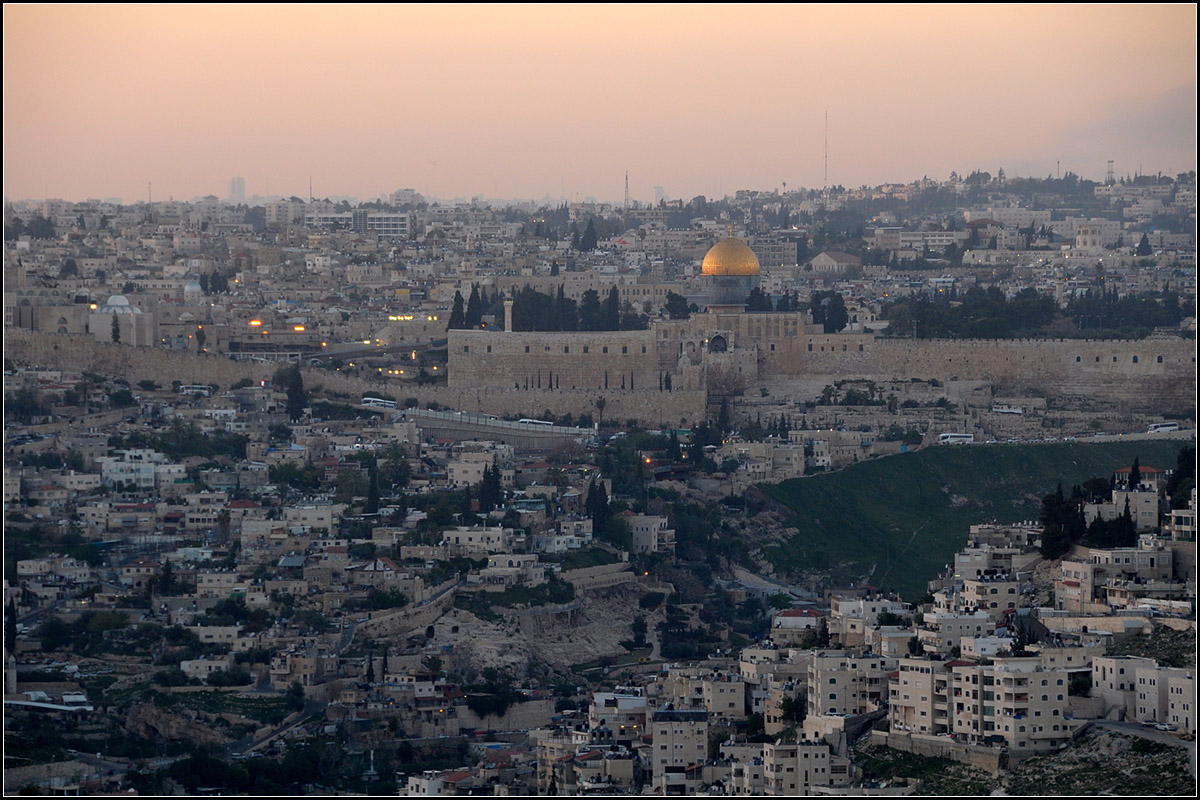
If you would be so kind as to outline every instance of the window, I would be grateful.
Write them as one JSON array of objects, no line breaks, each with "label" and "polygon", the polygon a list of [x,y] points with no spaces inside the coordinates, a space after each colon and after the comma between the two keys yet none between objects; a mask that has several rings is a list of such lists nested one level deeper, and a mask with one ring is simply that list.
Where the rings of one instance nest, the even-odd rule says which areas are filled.
[{"label": "window", "polygon": [[1136,355],[1132,357],[1132,363],[1138,363],[1139,361],[1138,355],[1137,357]]},{"label": "window", "polygon": [[465,353],[469,353],[469,346],[464,346],[463,348],[463,352]]},{"label": "window", "polygon": [[585,345],[583,347],[583,353],[588,355],[589,351],[589,346]]},{"label": "window", "polygon": [[524,351],[527,355],[530,351],[530,346],[526,345],[524,349]]}]

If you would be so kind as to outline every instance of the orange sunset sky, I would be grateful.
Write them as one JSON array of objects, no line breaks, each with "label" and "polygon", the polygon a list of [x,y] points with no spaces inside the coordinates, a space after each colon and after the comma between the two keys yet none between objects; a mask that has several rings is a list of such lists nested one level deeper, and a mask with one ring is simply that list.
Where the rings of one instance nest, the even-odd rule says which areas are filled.
[{"label": "orange sunset sky", "polygon": [[1061,168],[1099,181],[1111,158],[1118,174],[1193,171],[1196,161],[1196,9],[1195,5],[939,6],[354,6],[9,5],[4,6],[4,192],[7,199],[146,198],[150,182],[155,200],[227,193],[231,176],[244,176],[247,194],[308,195],[310,176],[317,196],[350,195],[364,200],[405,187],[436,197],[621,199],[627,171],[632,199],[651,200],[657,184],[671,197],[717,196],[741,190],[823,185],[825,116],[828,112],[828,182],[852,187],[985,170],[1043,177]]}]

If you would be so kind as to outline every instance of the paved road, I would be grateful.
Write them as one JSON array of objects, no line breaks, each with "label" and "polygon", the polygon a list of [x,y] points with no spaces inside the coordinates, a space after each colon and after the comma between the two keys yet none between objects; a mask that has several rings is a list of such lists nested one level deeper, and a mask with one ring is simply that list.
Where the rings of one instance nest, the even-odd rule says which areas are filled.
[{"label": "paved road", "polygon": [[1102,728],[1127,735],[1134,735],[1174,747],[1195,751],[1196,741],[1187,741],[1182,738],[1179,732],[1161,731],[1149,726],[1144,726],[1135,722],[1128,722],[1097,720],[1092,724]]}]

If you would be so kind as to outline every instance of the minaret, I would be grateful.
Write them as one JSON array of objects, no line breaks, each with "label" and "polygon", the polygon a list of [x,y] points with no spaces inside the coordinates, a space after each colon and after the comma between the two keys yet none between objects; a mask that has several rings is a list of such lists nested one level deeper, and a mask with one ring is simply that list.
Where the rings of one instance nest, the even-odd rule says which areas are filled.
[{"label": "minaret", "polygon": [[505,325],[504,329],[506,333],[512,333],[512,323],[513,299],[507,298],[503,301],[504,305]]}]

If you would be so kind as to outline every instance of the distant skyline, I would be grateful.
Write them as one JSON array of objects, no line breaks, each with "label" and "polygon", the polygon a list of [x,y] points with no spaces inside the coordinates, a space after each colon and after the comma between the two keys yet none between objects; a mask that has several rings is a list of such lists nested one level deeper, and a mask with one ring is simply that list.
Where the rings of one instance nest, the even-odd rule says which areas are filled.
[{"label": "distant skyline", "polygon": [[365,201],[405,187],[433,197],[622,199],[628,171],[631,199],[649,203],[658,185],[671,198],[718,197],[740,189],[819,188],[824,184],[825,116],[828,112],[828,182],[849,187],[1004,169],[1008,175],[1043,177],[1061,171],[1100,181],[1112,159],[1117,176],[1196,169],[1196,5],[860,6],[225,6],[11,5],[4,6],[4,196],[9,199],[120,197],[127,203],[146,199],[150,182],[156,200],[228,195],[235,175],[245,179],[245,195],[308,196],[310,176],[315,196],[351,195]]}]

